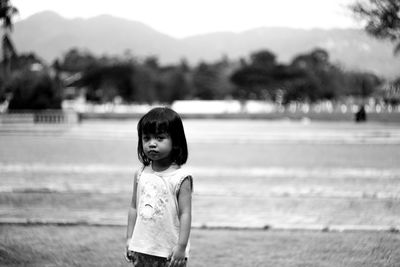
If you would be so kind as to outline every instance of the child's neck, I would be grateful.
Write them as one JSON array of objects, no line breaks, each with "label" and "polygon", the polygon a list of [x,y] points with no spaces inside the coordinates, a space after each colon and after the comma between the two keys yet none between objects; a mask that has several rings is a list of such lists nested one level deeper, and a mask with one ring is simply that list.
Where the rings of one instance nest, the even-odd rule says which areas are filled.
[{"label": "child's neck", "polygon": [[151,166],[152,170],[158,172],[164,171],[168,169],[173,163],[171,160],[167,159],[165,160],[152,161]]}]

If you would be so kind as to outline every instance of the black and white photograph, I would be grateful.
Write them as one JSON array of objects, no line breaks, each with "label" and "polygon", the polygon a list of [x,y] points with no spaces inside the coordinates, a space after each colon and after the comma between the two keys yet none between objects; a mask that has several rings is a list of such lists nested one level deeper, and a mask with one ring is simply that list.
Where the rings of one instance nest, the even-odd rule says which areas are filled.
[{"label": "black and white photograph", "polygon": [[152,267],[400,267],[400,0],[147,0],[95,0],[0,0],[0,267],[122,266]]}]

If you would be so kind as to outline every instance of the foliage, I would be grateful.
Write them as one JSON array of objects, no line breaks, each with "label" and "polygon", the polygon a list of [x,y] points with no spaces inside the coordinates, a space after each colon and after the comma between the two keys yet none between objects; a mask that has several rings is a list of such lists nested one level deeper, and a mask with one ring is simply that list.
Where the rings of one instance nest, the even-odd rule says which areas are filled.
[{"label": "foliage", "polygon": [[271,51],[265,50],[257,51],[249,55],[249,59],[234,63],[225,57],[218,61],[209,63],[201,62],[192,69],[184,60],[179,65],[160,66],[157,57],[151,56],[142,61],[103,57],[97,58],[88,53],[73,49],[65,54],[63,59],[58,60],[60,70],[65,72],[82,72],[82,78],[70,85],[85,88],[87,100],[99,103],[111,102],[118,97],[127,103],[136,102],[143,102],[150,103],[154,102],[169,103],[181,99],[200,99],[209,100],[233,98],[242,99],[260,99],[278,101],[285,104],[294,101],[302,101],[313,102],[326,99],[333,100],[347,95],[368,96],[377,88],[378,83],[367,73],[346,73],[329,61],[329,53],[325,50],[317,48],[310,52],[296,56],[290,64],[285,65],[276,63],[276,57]]},{"label": "foliage", "polygon": [[333,100],[345,95],[358,95],[369,96],[377,87],[378,82],[355,82],[356,79],[367,81],[370,74],[356,73],[345,73],[336,66],[329,62],[329,53],[322,49],[317,48],[309,53],[296,56],[289,65],[281,65],[276,63],[274,55],[268,51],[262,51],[255,53],[250,56],[250,63],[245,64],[234,73],[231,77],[232,82],[238,87],[236,97],[247,99],[251,98],[260,99],[268,99],[284,103],[288,103],[292,101],[296,101],[315,102],[321,100]]},{"label": "foliage", "polygon": [[83,53],[74,48],[72,50],[66,53],[63,58],[56,61],[58,67],[62,72],[73,73],[78,72],[82,73],[82,78],[68,85],[86,89],[86,96],[89,101],[101,103],[110,102],[117,97],[121,97],[124,102],[143,102],[150,103],[154,102],[171,103],[175,100],[192,98],[209,99],[221,99],[231,94],[232,88],[228,74],[230,66],[226,58],[218,62],[212,64],[202,63],[192,70],[184,60],[178,65],[160,66],[156,57],[152,56],[144,59],[142,63],[132,60],[102,57],[101,59],[95,57],[87,53]]},{"label": "foliage", "polygon": [[43,68],[44,64],[40,58],[38,58],[36,54],[32,53],[23,53],[14,57],[11,66],[11,70],[14,71],[29,70],[36,67]]},{"label": "foliage", "polygon": [[229,97],[232,91],[232,86],[226,74],[229,71],[227,63],[225,61],[221,61],[213,64],[208,64],[203,62],[198,65],[194,70],[192,76],[193,86],[194,88],[193,97],[196,98],[208,100],[221,99]]},{"label": "foliage", "polygon": [[159,101],[165,103],[171,103],[175,100],[181,100],[186,98],[186,96],[190,94],[190,86],[188,78],[187,73],[178,67],[169,67],[161,70],[157,80],[156,89],[157,96]]},{"label": "foliage", "polygon": [[84,71],[89,68],[96,64],[98,60],[92,55],[88,52],[82,52],[80,51],[76,48],[72,48],[65,54],[63,59],[62,61],[56,60],[55,64],[58,64],[60,68],[61,68],[65,71],[73,73],[80,72]]},{"label": "foliage", "polygon": [[11,5],[9,0],[0,0],[0,18],[3,22],[3,27],[6,29],[12,29],[12,16],[13,16],[18,13],[18,9],[15,7]]},{"label": "foliage", "polygon": [[327,51],[317,48],[307,54],[303,54],[296,57],[292,61],[291,66],[297,74],[295,78],[288,81],[287,101],[295,100],[299,100],[312,102],[323,99],[331,100],[337,98],[342,93],[344,77],[343,73],[335,66],[329,62],[329,55]]},{"label": "foliage", "polygon": [[286,75],[289,75],[287,68],[276,64],[275,56],[271,51],[263,50],[254,53],[250,55],[250,63],[244,63],[242,67],[237,70],[231,77],[231,81],[238,86],[235,96],[242,99],[269,99],[273,98],[274,91],[280,87],[281,82]]},{"label": "foliage", "polygon": [[372,35],[379,38],[388,39],[397,43],[394,50],[396,54],[400,52],[400,0],[365,0],[363,1],[358,1],[354,4],[350,6],[355,15],[360,17],[368,22],[365,27],[366,31]]},{"label": "foliage", "polygon": [[192,68],[185,60],[176,65],[160,66],[157,57],[151,56],[140,61],[126,55],[122,58],[105,56],[97,57],[88,52],[73,48],[53,63],[51,68],[45,66],[35,54],[23,54],[14,58],[12,66],[13,76],[9,82],[0,76],[0,82],[6,90],[0,90],[0,101],[6,99],[8,95],[13,95],[11,109],[34,109],[59,108],[63,88],[75,88],[74,91],[68,91],[68,97],[83,92],[87,100],[94,103],[122,102],[127,103],[171,103],[176,100],[185,99],[195,99],[216,100],[233,98],[243,100],[250,99],[267,100],[285,104],[292,101],[315,102],[322,100],[336,100],[346,96],[366,97],[375,93],[381,82],[380,78],[370,73],[354,72],[346,72],[330,62],[328,52],[317,48],[308,53],[298,55],[288,64],[279,64],[271,51],[261,50],[250,54],[248,59],[232,61],[225,57],[215,62],[201,62]]},{"label": "foliage", "polygon": [[18,9],[10,4],[10,0],[0,0],[0,19],[3,25],[4,31],[2,39],[2,61],[4,76],[5,80],[9,77],[10,73],[10,66],[12,57],[16,56],[16,51],[10,36],[9,32],[13,30],[12,17],[18,13]]},{"label": "foliage", "polygon": [[[16,55],[13,57],[12,64],[9,65],[11,71],[17,73],[23,71],[28,72],[36,68],[42,68],[43,64],[40,59],[38,59],[36,55],[31,53]],[[14,78],[21,76],[17,74],[10,77],[4,77],[6,76],[4,72],[0,71],[0,102],[2,102],[10,97],[11,93],[12,93],[10,85],[15,83]],[[4,66],[2,64],[1,70],[4,70]]]},{"label": "foliage", "polygon": [[115,97],[120,96],[128,100],[133,97],[133,89],[131,85],[132,81],[131,80],[133,71],[133,67],[129,65],[122,65],[110,66],[106,65],[104,66],[97,66],[87,69],[84,73],[81,79],[77,82],[76,86],[83,86],[87,88],[87,94],[86,96],[89,101],[98,101],[111,102]]},{"label": "foliage", "polygon": [[376,90],[375,90],[378,86],[382,84],[382,80],[380,78],[373,74],[360,72],[351,72],[347,73],[347,81],[349,88],[347,92],[347,94],[358,97],[363,98],[364,98],[373,94]]},{"label": "foliage", "polygon": [[9,104],[9,110],[24,110],[29,109],[33,110],[52,109],[60,109],[61,103],[60,93],[56,91],[57,87],[52,78],[44,71],[39,72],[35,71],[25,70],[15,74],[7,88],[7,91],[13,94]]}]

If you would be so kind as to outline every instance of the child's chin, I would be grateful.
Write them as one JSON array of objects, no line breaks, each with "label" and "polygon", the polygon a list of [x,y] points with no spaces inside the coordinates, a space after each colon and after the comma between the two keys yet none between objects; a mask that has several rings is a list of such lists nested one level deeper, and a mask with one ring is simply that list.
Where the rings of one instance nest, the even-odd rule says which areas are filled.
[{"label": "child's chin", "polygon": [[159,160],[160,158],[156,155],[149,155],[147,156],[150,160],[154,161],[155,160]]}]

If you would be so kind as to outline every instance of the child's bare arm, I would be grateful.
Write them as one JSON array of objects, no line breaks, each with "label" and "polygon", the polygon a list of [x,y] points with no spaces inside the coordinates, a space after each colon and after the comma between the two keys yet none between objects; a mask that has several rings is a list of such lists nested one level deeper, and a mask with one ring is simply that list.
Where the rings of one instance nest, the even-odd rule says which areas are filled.
[{"label": "child's bare arm", "polygon": [[133,233],[134,227],[136,222],[137,214],[136,204],[137,194],[137,173],[135,173],[134,178],[133,190],[131,202],[128,213],[127,233],[126,236],[127,245],[131,238]]},{"label": "child's bare arm", "polygon": [[178,243],[179,246],[183,246],[186,248],[189,238],[191,227],[191,215],[192,189],[191,178],[187,178],[182,182],[179,194],[178,201],[179,206],[180,226],[180,231]]},{"label": "child's bare arm", "polygon": [[185,259],[185,252],[187,244],[189,239],[191,227],[191,217],[192,187],[191,178],[187,178],[182,182],[179,193],[178,198],[179,211],[180,225],[180,229],[178,243],[174,249],[171,256],[171,261],[170,266],[183,266]]}]

